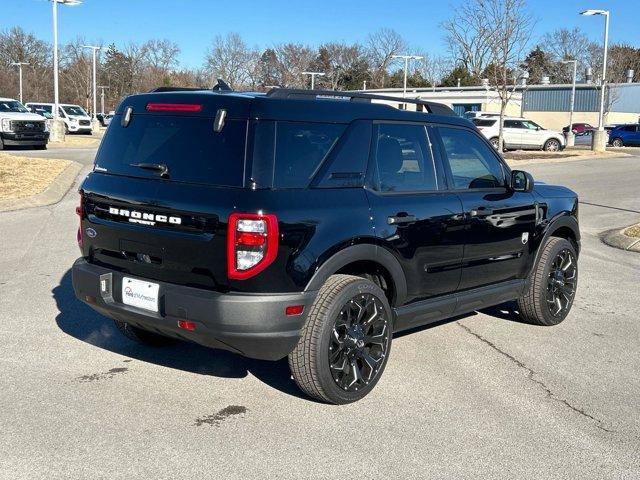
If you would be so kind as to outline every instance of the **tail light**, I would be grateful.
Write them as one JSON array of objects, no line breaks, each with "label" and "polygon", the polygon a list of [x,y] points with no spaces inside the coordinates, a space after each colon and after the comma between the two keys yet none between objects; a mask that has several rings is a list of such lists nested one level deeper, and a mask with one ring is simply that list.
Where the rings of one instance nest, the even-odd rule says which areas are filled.
[{"label": "tail light", "polygon": [[150,112],[200,112],[202,109],[202,105],[198,104],[192,104],[170,103],[148,103],[146,106],[146,110]]},{"label": "tail light", "polygon": [[82,191],[80,191],[80,204],[76,208],[76,213],[79,217],[79,226],[77,232],[77,243],[82,251],[83,245],[82,221],[84,214],[84,195]]},{"label": "tail light", "polygon": [[233,213],[229,216],[227,236],[227,270],[229,279],[243,280],[254,276],[263,270],[274,261],[277,255],[279,235],[277,217],[272,214],[255,214]]}]

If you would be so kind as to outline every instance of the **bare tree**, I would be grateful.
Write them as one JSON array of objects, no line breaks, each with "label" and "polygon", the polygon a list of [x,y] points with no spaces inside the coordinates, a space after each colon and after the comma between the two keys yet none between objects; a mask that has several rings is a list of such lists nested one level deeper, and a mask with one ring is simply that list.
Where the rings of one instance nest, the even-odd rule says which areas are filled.
[{"label": "bare tree", "polygon": [[561,28],[545,34],[542,38],[541,43],[542,49],[551,56],[551,59],[557,64],[551,67],[552,70],[545,73],[554,77],[554,80],[560,83],[570,83],[572,80],[572,75],[560,62],[566,60],[578,60],[578,69],[582,70],[589,65],[589,53],[587,48],[589,41],[587,37],[578,27],[571,29]]},{"label": "bare tree", "polygon": [[472,0],[463,3],[457,7],[455,15],[450,19],[441,24],[446,33],[445,38],[454,64],[463,66],[474,78],[479,78],[490,62],[492,54],[493,30],[491,25],[486,25],[485,2],[477,0]]},{"label": "bare tree", "polygon": [[406,42],[395,30],[383,28],[367,36],[366,48],[371,64],[371,74],[373,86],[381,88],[384,88],[388,75],[388,70],[393,60],[393,56],[399,54],[403,53],[407,46]]},{"label": "bare tree", "polygon": [[275,50],[278,62],[280,85],[286,87],[296,87],[301,88],[305,86],[306,79],[302,72],[308,70],[314,58],[314,52],[310,47],[300,44],[288,43],[276,46]]},{"label": "bare tree", "polygon": [[205,67],[210,73],[212,86],[218,78],[224,78],[232,88],[237,89],[246,85],[249,80],[249,70],[247,66],[251,53],[242,38],[238,33],[229,33],[225,36],[217,36],[214,40],[205,58]]},{"label": "bare tree", "polygon": [[451,70],[451,63],[449,58],[442,56],[432,56],[427,52],[418,54],[424,58],[416,64],[416,70],[425,81],[433,88],[434,88],[440,84],[442,79],[447,72]]},{"label": "bare tree", "polygon": [[477,15],[482,18],[486,29],[491,31],[490,37],[491,54],[489,71],[491,75],[490,80],[498,95],[501,102],[498,145],[501,152],[503,147],[503,121],[507,105],[513,96],[517,82],[517,70],[523,59],[527,50],[532,33],[534,22],[530,14],[526,9],[525,0],[474,0],[477,10]]}]

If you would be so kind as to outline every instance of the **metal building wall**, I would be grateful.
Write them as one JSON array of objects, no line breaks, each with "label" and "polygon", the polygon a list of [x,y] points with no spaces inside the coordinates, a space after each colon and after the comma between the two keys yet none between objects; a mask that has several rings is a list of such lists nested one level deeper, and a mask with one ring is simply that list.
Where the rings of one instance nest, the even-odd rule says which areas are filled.
[{"label": "metal building wall", "polygon": [[[537,88],[533,87],[524,91],[523,96],[523,112],[569,112],[570,106],[571,86],[559,86],[557,87]],[[613,112],[640,113],[640,83],[630,84],[613,84],[607,89],[605,101],[605,110]],[[576,89],[574,112],[599,112],[599,89],[595,86],[587,88],[579,85]]]}]

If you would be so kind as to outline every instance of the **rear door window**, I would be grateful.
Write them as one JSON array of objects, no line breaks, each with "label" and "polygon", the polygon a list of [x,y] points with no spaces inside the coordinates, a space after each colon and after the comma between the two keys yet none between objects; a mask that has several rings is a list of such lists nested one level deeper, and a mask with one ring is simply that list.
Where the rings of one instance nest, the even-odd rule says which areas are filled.
[{"label": "rear door window", "polygon": [[114,118],[106,133],[96,158],[96,170],[105,170],[110,173],[137,177],[160,178],[158,172],[137,167],[134,164],[153,164],[167,166],[170,180],[184,182],[237,187],[243,186],[247,122],[243,120],[227,120],[222,132],[214,132],[212,118],[165,115],[135,114],[127,127],[121,126],[121,115],[117,114]]},{"label": "rear door window", "polygon": [[430,191],[438,189],[434,162],[430,150],[425,127],[421,125],[409,124],[378,124],[376,130],[376,148],[374,153],[376,161],[376,187],[378,191],[385,192],[418,191]]}]

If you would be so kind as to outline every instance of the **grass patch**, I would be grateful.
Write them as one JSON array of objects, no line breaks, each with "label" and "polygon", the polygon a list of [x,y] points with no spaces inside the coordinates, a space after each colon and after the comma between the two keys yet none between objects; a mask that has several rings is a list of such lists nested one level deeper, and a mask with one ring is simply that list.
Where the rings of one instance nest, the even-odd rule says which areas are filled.
[{"label": "grass patch", "polygon": [[71,162],[67,160],[33,158],[23,157],[0,153],[0,200],[10,200],[28,197],[43,192]]},{"label": "grass patch", "polygon": [[100,145],[101,136],[95,134],[90,136],[88,135],[76,135],[66,134],[64,142],[50,142],[50,146],[65,147],[83,147],[87,148],[96,147]]},{"label": "grass patch", "polygon": [[640,224],[637,224],[632,226],[625,229],[624,234],[631,237],[640,238]]}]

